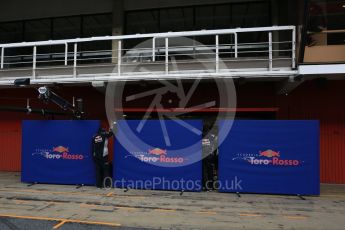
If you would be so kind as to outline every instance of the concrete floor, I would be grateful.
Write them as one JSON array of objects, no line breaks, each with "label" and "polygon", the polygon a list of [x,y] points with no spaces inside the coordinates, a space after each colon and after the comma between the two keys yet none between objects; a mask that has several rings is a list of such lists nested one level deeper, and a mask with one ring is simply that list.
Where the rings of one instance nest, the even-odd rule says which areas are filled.
[{"label": "concrete floor", "polygon": [[192,193],[184,193],[181,197],[179,192],[131,190],[126,192],[120,189],[100,190],[93,187],[83,187],[78,189],[74,186],[52,185],[44,185],[40,184],[31,186],[20,182],[20,173],[0,173],[0,229],[7,229],[2,227],[19,223],[15,229],[22,229],[23,223],[35,222],[35,224],[24,224],[24,226],[34,226],[41,223],[40,229],[69,229],[112,229],[117,226],[118,229],[137,228],[162,229],[329,229],[345,229],[345,185],[321,185],[321,197],[307,197],[303,200],[294,196],[259,195],[251,194],[242,194],[239,198],[236,194],[212,192]]}]

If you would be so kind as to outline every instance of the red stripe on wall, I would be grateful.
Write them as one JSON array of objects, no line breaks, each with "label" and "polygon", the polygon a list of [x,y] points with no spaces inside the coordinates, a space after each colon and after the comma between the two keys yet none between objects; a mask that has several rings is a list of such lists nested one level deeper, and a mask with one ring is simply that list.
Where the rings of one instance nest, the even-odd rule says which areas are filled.
[{"label": "red stripe on wall", "polygon": [[[201,113],[208,113],[229,112],[276,112],[280,109],[278,108],[275,107],[271,108],[204,108],[202,109],[184,108],[160,109],[155,108],[151,111],[153,112],[172,112],[170,113],[177,112],[183,112],[188,113],[192,112]],[[147,112],[149,108],[125,108],[121,109],[117,108],[116,107],[115,112],[129,112],[127,113],[134,112]]]}]

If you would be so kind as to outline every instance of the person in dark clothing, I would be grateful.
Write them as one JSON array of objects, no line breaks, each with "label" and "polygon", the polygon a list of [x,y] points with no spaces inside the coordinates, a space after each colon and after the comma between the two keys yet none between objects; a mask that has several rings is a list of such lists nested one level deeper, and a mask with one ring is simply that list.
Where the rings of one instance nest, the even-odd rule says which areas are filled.
[{"label": "person in dark clothing", "polygon": [[96,173],[96,185],[99,189],[100,188],[104,187],[105,183],[105,178],[110,176],[110,165],[108,157],[108,140],[112,135],[113,137],[113,133],[110,128],[109,132],[105,131],[106,130],[100,127],[97,133],[93,136],[92,141],[92,153],[93,159],[95,163]]},{"label": "person in dark clothing", "polygon": [[202,142],[203,148],[203,153],[202,166],[203,174],[202,172],[203,184],[204,190],[210,190],[217,189],[214,187],[215,183],[215,178],[217,174],[218,166],[217,144],[217,136],[213,134],[210,134],[203,138]]}]

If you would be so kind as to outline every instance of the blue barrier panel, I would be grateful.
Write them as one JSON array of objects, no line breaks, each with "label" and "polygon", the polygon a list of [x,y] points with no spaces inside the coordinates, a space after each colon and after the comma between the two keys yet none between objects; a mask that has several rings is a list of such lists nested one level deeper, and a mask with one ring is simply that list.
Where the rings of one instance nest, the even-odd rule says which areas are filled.
[{"label": "blue barrier panel", "polygon": [[22,126],[22,182],[52,183],[57,184],[84,184],[91,185],[95,184],[95,171],[91,154],[91,145],[92,137],[97,131],[100,125],[100,121],[85,121],[63,120],[56,120],[52,121],[23,121]]},{"label": "blue barrier panel", "polygon": [[[202,187],[201,180],[201,138],[202,124],[201,120],[186,120],[182,121],[184,125],[172,120],[158,121],[160,120],[147,120],[138,133],[138,128],[142,121],[136,120],[118,121],[118,130],[114,147],[114,166],[113,175],[116,187],[126,188],[147,189],[172,190],[179,190],[200,191]],[[164,125],[167,132],[164,136]]]},{"label": "blue barrier panel", "polygon": [[[219,168],[220,192],[229,192],[261,193],[284,194],[318,195],[320,193],[319,184],[319,125],[318,121],[288,121],[276,120],[272,121],[262,120],[258,121],[254,120],[246,121],[239,120],[234,122],[230,133],[220,133],[219,138],[224,140],[219,149]],[[227,125],[228,121],[221,121],[220,126]]]}]

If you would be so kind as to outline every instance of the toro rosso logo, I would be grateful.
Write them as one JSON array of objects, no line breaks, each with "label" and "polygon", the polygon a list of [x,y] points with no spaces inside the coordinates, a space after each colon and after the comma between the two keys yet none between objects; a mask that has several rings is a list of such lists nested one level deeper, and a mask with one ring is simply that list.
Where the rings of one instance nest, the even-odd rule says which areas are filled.
[{"label": "toro rosso logo", "polygon": [[161,163],[166,163],[177,164],[182,163],[186,160],[182,157],[170,157],[168,156],[168,152],[166,149],[156,148],[152,148],[154,149],[150,149],[146,152],[131,152],[131,155],[143,162],[150,163],[156,163],[154,162]]},{"label": "toro rosso logo", "polygon": [[68,147],[60,146],[56,146],[58,147],[54,147],[51,149],[36,149],[36,152],[31,155],[38,155],[50,160],[83,160],[84,158],[85,157],[81,154],[71,154]]},{"label": "toro rosso logo", "polygon": [[264,151],[259,151],[259,154],[237,154],[237,157],[233,158],[233,160],[239,160],[237,159],[243,160],[247,162],[252,165],[263,165],[284,166],[297,166],[303,163],[299,160],[295,159],[280,159],[281,155],[279,151],[277,151],[270,149],[268,149]]}]

